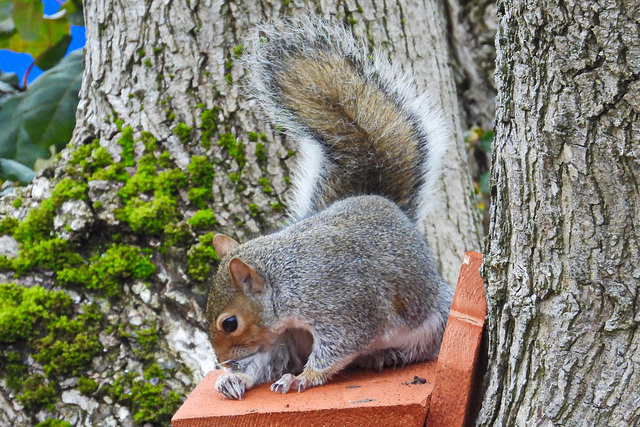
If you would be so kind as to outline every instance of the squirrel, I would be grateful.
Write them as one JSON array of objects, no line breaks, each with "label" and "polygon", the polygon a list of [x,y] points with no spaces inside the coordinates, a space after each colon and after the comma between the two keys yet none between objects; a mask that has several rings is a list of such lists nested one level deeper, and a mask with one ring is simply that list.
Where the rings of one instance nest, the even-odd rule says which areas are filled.
[{"label": "squirrel", "polygon": [[241,399],[254,385],[275,381],[270,389],[282,393],[323,385],[336,373],[349,366],[380,370],[385,366],[397,366],[428,360],[438,353],[454,293],[439,275],[437,264],[427,244],[422,223],[437,194],[436,183],[439,178],[449,138],[440,113],[428,96],[419,95],[413,80],[375,52],[372,57],[347,29],[318,17],[302,17],[263,24],[246,59],[250,91],[270,120],[298,143],[302,160],[292,179],[294,185],[289,224],[280,231],[241,243],[219,233],[212,242],[222,261],[208,291],[206,313],[211,344],[224,371],[214,388],[228,398]]}]

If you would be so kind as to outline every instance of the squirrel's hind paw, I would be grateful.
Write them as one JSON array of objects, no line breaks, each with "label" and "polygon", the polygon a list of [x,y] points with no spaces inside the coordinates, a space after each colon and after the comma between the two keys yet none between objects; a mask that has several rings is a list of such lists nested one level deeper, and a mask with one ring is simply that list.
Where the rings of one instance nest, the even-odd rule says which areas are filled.
[{"label": "squirrel's hind paw", "polygon": [[219,392],[228,398],[232,399],[241,400],[246,390],[246,386],[245,379],[238,375],[231,373],[227,373],[220,376],[217,380],[215,386],[215,390]]},{"label": "squirrel's hind paw", "polygon": [[291,374],[288,373],[283,375],[280,379],[271,385],[271,390],[282,394],[286,394],[289,390],[293,388],[297,388],[298,392],[302,392],[307,388],[305,379],[301,379]]}]

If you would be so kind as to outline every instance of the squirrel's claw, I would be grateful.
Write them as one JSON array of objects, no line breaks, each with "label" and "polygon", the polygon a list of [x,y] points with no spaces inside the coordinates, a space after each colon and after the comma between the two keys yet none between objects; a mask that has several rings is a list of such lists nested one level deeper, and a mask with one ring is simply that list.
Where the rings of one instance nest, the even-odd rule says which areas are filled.
[{"label": "squirrel's claw", "polygon": [[291,388],[298,388],[298,392],[304,391],[306,388],[304,385],[304,381],[302,381],[294,375],[288,373],[283,375],[280,379],[271,385],[271,390],[282,394],[286,394]]},{"label": "squirrel's claw", "polygon": [[218,378],[215,385],[215,390],[223,394],[226,398],[232,399],[241,400],[245,392],[246,387],[244,378],[235,374],[231,373],[225,373]]}]

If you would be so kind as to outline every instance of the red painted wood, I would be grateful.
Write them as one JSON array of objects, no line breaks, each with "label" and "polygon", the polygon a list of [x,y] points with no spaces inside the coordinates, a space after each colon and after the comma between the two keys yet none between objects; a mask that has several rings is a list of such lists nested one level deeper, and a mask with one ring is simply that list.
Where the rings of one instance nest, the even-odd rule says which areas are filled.
[{"label": "red painted wood", "polygon": [[465,425],[465,421],[474,392],[474,374],[478,360],[484,323],[487,309],[484,291],[484,283],[479,271],[482,261],[482,255],[474,252],[467,252],[462,266],[440,352],[434,388],[431,398],[431,407],[427,421],[427,427],[455,427]]},{"label": "red painted wood", "polygon": [[[382,425],[423,426],[428,414],[427,427],[463,426],[472,393],[474,370],[477,363],[486,308],[483,283],[478,271],[482,263],[482,255],[468,251],[463,262],[439,358],[435,360],[394,370],[387,369],[380,373],[363,371],[348,371],[339,375],[328,384],[299,393],[279,394],[269,390],[269,384],[264,384],[248,391],[243,400],[237,401],[226,399],[214,390],[214,384],[221,371],[212,371],[200,382],[172,419],[172,427],[239,426],[289,426],[294,425],[317,426],[361,426]],[[407,385],[416,375],[427,380],[424,385]]]}]

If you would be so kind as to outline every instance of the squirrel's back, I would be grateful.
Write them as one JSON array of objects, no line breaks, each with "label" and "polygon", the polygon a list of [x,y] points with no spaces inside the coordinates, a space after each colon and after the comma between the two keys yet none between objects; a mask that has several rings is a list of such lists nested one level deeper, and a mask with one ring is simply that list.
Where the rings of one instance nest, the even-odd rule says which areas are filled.
[{"label": "squirrel's back", "polygon": [[381,195],[393,201],[419,225],[434,198],[448,140],[448,136],[439,111],[427,96],[421,96],[410,77],[376,54],[368,56],[364,47],[342,26],[332,25],[318,18],[292,18],[263,26],[246,60],[250,73],[250,89],[273,123],[298,142],[302,159],[293,181],[295,188],[290,210],[294,218],[301,219],[325,208],[336,201],[347,197],[368,194]]}]

